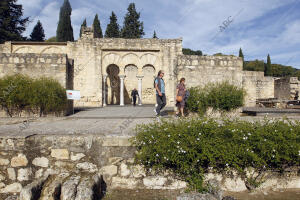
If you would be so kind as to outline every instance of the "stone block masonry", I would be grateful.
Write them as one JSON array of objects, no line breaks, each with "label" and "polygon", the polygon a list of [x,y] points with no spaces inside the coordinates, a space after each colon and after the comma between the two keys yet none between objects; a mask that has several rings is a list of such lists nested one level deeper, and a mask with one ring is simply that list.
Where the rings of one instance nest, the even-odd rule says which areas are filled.
[{"label": "stone block masonry", "polygon": [[32,77],[43,77],[41,76],[52,78],[58,81],[62,86],[66,88],[68,80],[67,79],[67,72],[68,62],[66,54],[47,54],[17,53],[0,53],[0,77],[7,75],[13,75],[18,73]]},{"label": "stone block masonry", "polygon": [[[110,137],[89,135],[53,135],[35,135],[26,137],[6,137],[2,136],[0,139],[0,199],[4,199],[9,196],[15,194],[20,194],[21,199],[30,199],[32,188],[39,189],[45,197],[55,193],[58,190],[62,190],[61,199],[67,199],[75,195],[74,191],[78,191],[85,200],[89,199],[96,192],[91,188],[98,187],[107,187],[107,190],[118,189],[151,189],[174,190],[183,190],[187,187],[187,183],[181,180],[175,179],[171,172],[157,173],[151,170],[147,171],[143,166],[135,164],[134,157],[136,149],[129,141],[130,137]],[[297,169],[280,176],[271,175],[268,171],[268,178],[264,183],[262,187],[265,189],[294,188],[300,188],[300,178]],[[246,191],[247,189],[244,181],[238,175],[228,176],[219,174],[209,173],[205,175],[206,180],[215,179],[221,182],[222,189],[228,191]]]}]

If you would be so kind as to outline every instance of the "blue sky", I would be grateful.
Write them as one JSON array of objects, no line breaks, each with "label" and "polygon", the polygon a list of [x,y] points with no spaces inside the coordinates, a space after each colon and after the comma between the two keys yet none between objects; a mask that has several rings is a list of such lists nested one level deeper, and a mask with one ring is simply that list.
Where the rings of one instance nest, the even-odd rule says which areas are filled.
[{"label": "blue sky", "polygon": [[[80,26],[85,17],[90,27],[96,12],[99,16],[102,29],[104,33],[112,11],[115,12],[118,18],[118,22],[122,27],[124,15],[126,14],[129,3],[134,2],[136,5],[137,11],[141,12],[141,19],[144,23],[145,38],[152,37],[154,29],[156,31],[159,38],[183,38],[183,47],[198,50],[202,50],[204,54],[210,55],[216,53],[232,54],[237,55],[240,47],[242,48],[246,60],[260,59],[266,61],[267,54],[269,53],[271,57],[272,63],[282,64],[292,66],[300,69],[300,0],[208,0],[123,0],[69,0],[73,9],[71,18],[74,31],[74,38],[78,38]],[[55,35],[58,19],[60,7],[64,0],[18,0],[18,3],[23,5],[25,16],[30,16],[31,22],[28,26],[24,35],[29,36],[38,19],[42,22],[45,32],[47,38]],[[220,26],[223,26],[224,31],[220,31]],[[227,28],[222,24],[227,24]]]}]

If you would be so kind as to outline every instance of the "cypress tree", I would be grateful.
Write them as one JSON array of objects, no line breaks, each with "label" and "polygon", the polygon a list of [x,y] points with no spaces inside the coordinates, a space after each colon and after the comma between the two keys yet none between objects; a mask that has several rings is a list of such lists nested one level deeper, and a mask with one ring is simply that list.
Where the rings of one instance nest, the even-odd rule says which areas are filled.
[{"label": "cypress tree", "polygon": [[155,31],[154,30],[153,37],[154,38],[158,39],[156,38],[158,38]]},{"label": "cypress tree", "polygon": [[96,14],[93,22],[94,38],[103,38],[102,29],[101,30],[100,22],[98,18],[98,14]]},{"label": "cypress tree", "polygon": [[22,5],[18,4],[16,4],[17,0],[1,0],[0,3],[0,43],[2,43],[6,41],[17,41],[24,40],[24,37],[22,37],[22,33],[25,31],[26,24],[28,23],[29,19],[28,17],[22,19],[23,13]]},{"label": "cypress tree", "polygon": [[86,19],[85,18],[82,24],[81,23],[80,34],[80,38],[82,34],[82,29],[83,27],[87,27]]},{"label": "cypress tree", "polygon": [[118,38],[120,37],[120,33],[119,24],[117,22],[117,17],[114,13],[113,11],[110,17],[110,22],[107,26],[105,34],[106,39],[107,38]]},{"label": "cypress tree", "polygon": [[240,56],[243,60],[243,71],[245,66],[244,60],[244,56],[241,48],[240,47],[239,54],[239,58]]},{"label": "cypress tree", "polygon": [[140,14],[141,13],[137,13],[134,3],[130,3],[128,9],[127,9],[128,11],[124,18],[124,24],[121,32],[121,36],[124,38],[143,38],[141,37],[145,34],[143,30],[143,22],[139,22]]},{"label": "cypress tree", "polygon": [[58,42],[73,41],[74,41],[73,33],[73,29],[71,23],[71,14],[72,10],[69,0],[64,0],[64,2],[60,9],[59,20],[57,28],[56,37]]},{"label": "cypress tree", "polygon": [[244,56],[241,48],[240,47],[239,53],[239,57],[243,58],[244,61]]},{"label": "cypress tree", "polygon": [[34,28],[33,29],[33,30],[30,36],[30,40],[33,41],[44,41],[45,39],[45,37],[44,30],[40,21],[38,19],[38,21]]},{"label": "cypress tree", "polygon": [[265,64],[265,67],[264,72],[265,76],[272,76],[272,69],[270,56],[268,53],[267,60],[267,64]]}]

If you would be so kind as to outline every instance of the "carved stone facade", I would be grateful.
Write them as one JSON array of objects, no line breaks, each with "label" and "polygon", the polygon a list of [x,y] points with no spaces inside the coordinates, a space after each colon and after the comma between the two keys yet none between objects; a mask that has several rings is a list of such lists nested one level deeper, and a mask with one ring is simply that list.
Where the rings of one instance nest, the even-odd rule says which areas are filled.
[{"label": "carved stone facade", "polygon": [[[49,76],[58,79],[65,88],[69,89],[80,90],[81,94],[81,100],[75,102],[75,106],[82,107],[95,107],[104,106],[108,104],[118,104],[123,105],[131,103],[130,99],[130,95],[133,88],[137,89],[141,98],[138,104],[155,104],[155,92],[153,86],[153,81],[159,70],[164,70],[165,74],[167,105],[174,106],[176,85],[178,81],[181,77],[186,77],[186,82],[188,87],[207,84],[205,83],[228,80],[232,83],[245,88],[247,92],[246,106],[254,106],[256,98],[270,98],[274,97],[274,79],[271,77],[264,77],[263,72],[251,72],[242,70],[242,59],[234,56],[188,56],[182,54],[182,39],[150,39],[92,38],[92,28],[83,29],[82,36],[78,41],[72,42],[55,43],[35,42],[10,42],[0,45],[0,77],[8,74],[24,72],[24,73],[34,77],[43,76]],[[52,63],[58,57],[64,57],[66,68],[56,67],[62,63]],[[23,57],[20,61],[16,57]],[[28,58],[38,57],[34,60]]]}]

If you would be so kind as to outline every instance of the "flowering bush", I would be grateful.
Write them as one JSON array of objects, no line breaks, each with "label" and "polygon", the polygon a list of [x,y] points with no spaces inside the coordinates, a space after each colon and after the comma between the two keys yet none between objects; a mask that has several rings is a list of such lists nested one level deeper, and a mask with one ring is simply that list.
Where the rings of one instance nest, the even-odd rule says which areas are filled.
[{"label": "flowering bush", "polygon": [[203,174],[210,169],[219,172],[235,169],[247,179],[245,169],[252,166],[256,171],[273,170],[283,170],[289,166],[300,166],[300,123],[281,120],[275,121],[265,120],[262,122],[250,122],[224,119],[223,121],[217,121],[213,119],[198,118],[192,119],[185,119],[174,121],[166,121],[145,125],[141,125],[137,127],[137,135],[134,139],[134,143],[137,147],[136,161],[140,164],[142,164],[148,169],[163,170],[171,170],[180,178],[188,182],[191,189],[195,189],[201,192],[206,189],[203,185]]}]

